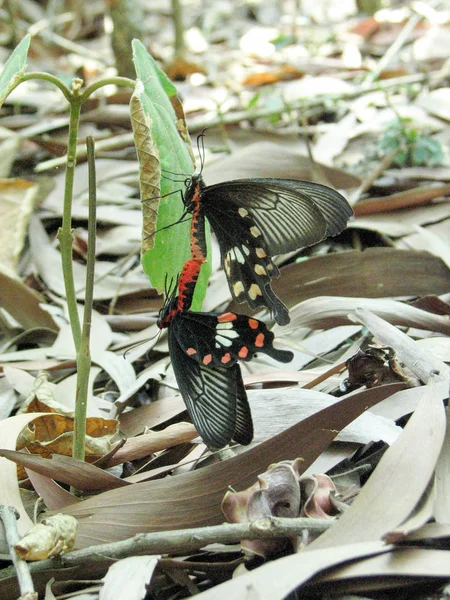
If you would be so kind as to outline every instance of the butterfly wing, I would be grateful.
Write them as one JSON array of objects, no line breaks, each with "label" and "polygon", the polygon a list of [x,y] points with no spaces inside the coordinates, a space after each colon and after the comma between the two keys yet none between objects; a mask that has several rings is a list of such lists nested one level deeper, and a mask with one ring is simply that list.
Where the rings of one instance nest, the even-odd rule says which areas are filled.
[{"label": "butterfly wing", "polygon": [[325,220],[326,224],[326,228],[325,237],[333,236],[337,235],[345,229],[348,221],[354,214],[352,209],[345,198],[337,191],[327,186],[313,182],[299,180],[266,178],[258,179],[258,181],[264,185],[287,188],[296,194],[305,195],[317,206]]},{"label": "butterfly wing", "polygon": [[201,437],[208,446],[220,448],[226,445],[233,439],[240,443],[249,444],[253,436],[253,428],[250,411],[240,371],[239,365],[234,365],[230,368],[220,367],[211,368],[193,359],[187,354],[178,341],[179,334],[183,327],[183,318],[179,316],[169,325],[169,351],[176,379],[182,396],[190,416]]},{"label": "butterfly wing", "polygon": [[287,252],[317,243],[328,235],[334,235],[343,229],[352,211],[345,199],[335,190],[315,183],[292,180],[270,179],[232,181],[204,187],[201,194],[201,203],[203,212],[210,222],[219,242],[223,265],[228,279],[231,292],[237,302],[247,302],[253,310],[266,306],[272,311],[277,322],[282,325],[289,322],[288,310],[270,287],[270,279],[280,274],[272,259],[273,255]]},{"label": "butterfly wing", "polygon": [[185,311],[179,319],[180,324],[177,329],[177,339],[180,346],[191,359],[205,366],[217,368],[222,367],[228,368],[236,364],[238,360],[249,361],[259,352],[264,353],[276,360],[286,363],[291,361],[293,357],[292,352],[278,349],[273,347],[274,335],[263,322],[248,316],[229,312],[220,314],[214,313],[200,313]]}]

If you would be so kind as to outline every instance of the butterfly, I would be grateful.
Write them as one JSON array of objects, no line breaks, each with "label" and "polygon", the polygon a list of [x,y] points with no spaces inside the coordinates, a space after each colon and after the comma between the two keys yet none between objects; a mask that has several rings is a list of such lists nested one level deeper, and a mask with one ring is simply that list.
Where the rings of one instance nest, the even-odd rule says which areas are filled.
[{"label": "butterfly", "polygon": [[161,329],[168,328],[169,353],[179,389],[191,418],[204,442],[210,447],[221,448],[232,440],[245,445],[250,443],[253,437],[253,424],[249,405],[238,361],[249,361],[258,352],[262,352],[281,362],[290,362],[293,357],[292,352],[273,348],[274,335],[263,323],[251,317],[230,312],[224,313],[207,313],[190,311],[193,293],[202,263],[202,259],[190,259],[185,263],[177,285],[167,296],[158,318],[158,325]]},{"label": "butterfly", "polygon": [[269,178],[235,180],[207,186],[199,171],[185,181],[186,189],[182,195],[186,213],[192,213],[191,234],[191,256],[196,259],[206,261],[205,218],[209,221],[219,243],[222,263],[232,296],[238,303],[247,302],[251,309],[269,308],[278,324],[283,325],[289,323],[289,311],[271,288],[271,278],[279,276],[279,270],[271,257],[315,244],[327,237],[337,235],[345,228],[348,220],[353,214],[351,207],[340,193],[326,186],[316,183],[298,180]]}]

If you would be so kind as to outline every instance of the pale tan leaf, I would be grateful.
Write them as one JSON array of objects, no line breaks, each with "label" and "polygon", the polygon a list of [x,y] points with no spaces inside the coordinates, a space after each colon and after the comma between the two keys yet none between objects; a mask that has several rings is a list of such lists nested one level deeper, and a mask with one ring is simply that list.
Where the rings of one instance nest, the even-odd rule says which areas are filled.
[{"label": "pale tan leaf", "polygon": [[[225,180],[254,177],[281,177],[313,181],[313,167],[309,158],[288,148],[284,145],[265,141],[249,144],[238,150],[231,155],[206,166],[204,172],[205,179],[208,185],[221,182]],[[360,182],[356,177],[345,172],[324,165],[320,165],[329,184],[337,189],[348,188],[356,188]]]},{"label": "pale tan leaf", "polygon": [[103,579],[104,583],[100,591],[99,600],[116,600],[120,598],[124,600],[143,600],[147,592],[147,587],[150,583],[154,570],[158,563],[159,556],[135,556],[120,560],[112,565]]},{"label": "pale tan leaf", "polygon": [[393,583],[390,577],[394,576],[408,578],[409,582],[415,577],[419,578],[426,577],[448,580],[448,565],[449,555],[448,550],[422,549],[415,548],[400,548],[388,553],[370,558],[342,567],[328,575],[323,575],[319,580],[315,579],[312,584],[324,582],[332,583],[338,590],[343,588],[336,586],[336,582],[343,580],[351,580],[355,578],[363,584],[358,586],[358,590],[380,589],[380,578],[384,578],[385,583],[381,582],[381,588],[385,587],[389,589]]},{"label": "pale tan leaf", "polygon": [[447,425],[445,437],[441,452],[436,467],[436,490],[434,510],[434,517],[437,523],[441,523],[446,524],[450,523],[450,436],[450,410],[447,406],[446,412],[447,420]]},{"label": "pale tan leaf", "polygon": [[143,435],[131,438],[127,440],[122,448],[117,451],[109,462],[108,466],[112,466],[144,457],[161,450],[180,444],[188,442],[199,436],[195,428],[191,423],[176,423],[160,431],[151,431]]},{"label": "pale tan leaf", "polygon": [[[25,510],[21,499],[19,490],[16,465],[12,462],[4,458],[0,458],[0,481],[3,483],[0,486],[0,504],[15,507],[19,513],[20,517],[17,522],[19,533],[22,534],[33,525]],[[40,416],[39,414],[29,414],[25,415],[19,415],[0,421],[0,446],[7,449],[15,450],[18,436],[24,427]],[[0,527],[0,551],[3,552],[5,547],[4,529]]]},{"label": "pale tan leaf", "polygon": [[366,542],[364,543],[342,545],[337,553],[336,548],[312,551],[307,553],[299,553],[267,563],[259,568],[232,579],[196,596],[200,600],[242,600],[243,598],[263,600],[283,600],[293,591],[316,575],[340,564],[378,554],[389,553],[390,548],[381,542]]},{"label": "pale tan leaf", "polygon": [[[305,549],[306,553],[318,548],[338,546],[344,543],[379,539],[406,519],[413,511],[432,477],[445,435],[445,415],[442,399],[448,392],[444,385],[431,383],[423,388],[423,398],[400,436],[387,451],[351,506],[341,517],[332,529],[326,532]],[[420,453],[412,453],[410,448],[420,448]]]},{"label": "pale tan leaf", "polygon": [[302,326],[320,329],[350,323],[349,313],[358,309],[363,309],[371,312],[381,317],[388,322],[398,325],[446,333],[450,333],[450,322],[446,316],[437,315],[394,300],[379,298],[374,299],[366,298],[334,297],[319,297],[304,301],[291,309],[291,323],[287,326],[286,331]]},{"label": "pale tan leaf", "polygon": [[[65,292],[60,253],[51,245],[44,229],[38,217],[32,216],[29,229],[30,243],[33,259],[39,274],[50,289],[62,297],[65,297]],[[126,294],[150,288],[148,280],[143,273],[134,271],[123,277],[111,274],[111,263],[106,261],[96,261],[96,276],[98,280],[94,287],[94,300],[109,299],[115,297],[119,294]],[[81,299],[85,297],[86,266],[75,261],[73,265],[75,283],[77,292],[77,297]]]},{"label": "pale tan leaf", "polygon": [[28,225],[29,218],[32,212],[36,196],[38,189],[38,185],[22,179],[0,179],[0,221],[2,225],[0,232],[0,270],[11,277],[17,277],[17,266],[20,253],[23,247]]}]

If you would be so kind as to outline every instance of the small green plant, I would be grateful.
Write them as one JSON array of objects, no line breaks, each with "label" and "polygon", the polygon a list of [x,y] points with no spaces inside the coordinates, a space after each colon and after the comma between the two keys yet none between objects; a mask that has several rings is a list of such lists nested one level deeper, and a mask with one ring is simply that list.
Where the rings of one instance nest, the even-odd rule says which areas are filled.
[{"label": "small green plant", "polygon": [[[31,79],[39,79],[53,84],[61,91],[69,105],[69,125],[62,223],[58,233],[60,245],[67,306],[77,357],[77,391],[74,432],[73,457],[83,460],[85,455],[85,432],[87,385],[90,367],[89,356],[89,327],[81,327],[74,282],[72,256],[72,209],[73,187],[77,157],[77,142],[81,108],[92,93],[104,86],[112,84],[130,87],[134,90],[130,103],[130,115],[140,167],[140,184],[144,223],[143,230],[142,264],[154,287],[162,293],[166,278],[174,280],[190,255],[189,235],[184,235],[182,230],[190,227],[187,221],[179,222],[184,210],[180,195],[181,183],[194,172],[193,158],[181,104],[176,95],[176,89],[138,40],[132,42],[133,58],[137,76],[136,80],[123,77],[109,77],[85,87],[82,80],[74,78],[70,86],[51,74],[43,72],[26,72],[26,61],[31,39],[28,34],[13,51],[0,76],[0,109],[6,97],[21,83]],[[195,292],[193,307],[197,311],[201,306],[211,268],[209,263],[204,263]],[[92,310],[92,295],[85,294],[85,316]],[[87,267],[93,278],[94,260],[92,255]],[[177,222],[175,231],[168,227]]]},{"label": "small green plant", "polygon": [[444,160],[444,153],[440,142],[434,139],[425,131],[420,131],[411,125],[412,120],[408,118],[398,118],[386,124],[386,129],[378,144],[378,150],[380,154],[385,154],[397,149],[398,151],[394,159],[393,164],[399,167],[412,166],[433,166],[438,165]]}]

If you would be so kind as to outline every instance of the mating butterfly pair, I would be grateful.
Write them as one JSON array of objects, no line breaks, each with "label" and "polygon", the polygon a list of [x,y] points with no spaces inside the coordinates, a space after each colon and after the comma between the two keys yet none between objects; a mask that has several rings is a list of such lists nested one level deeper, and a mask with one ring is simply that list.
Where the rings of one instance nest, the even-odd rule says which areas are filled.
[{"label": "mating butterfly pair", "polygon": [[248,361],[258,352],[262,352],[281,362],[290,362],[293,357],[292,352],[273,348],[274,335],[263,323],[250,317],[229,312],[223,314],[191,312],[190,308],[196,283],[202,263],[202,259],[191,259],[186,262],[178,281],[178,285],[169,293],[159,315],[158,324],[159,328],[168,328],[169,353],[179,388],[192,420],[203,440],[209,446],[219,448],[224,446],[232,440],[243,445],[250,443],[253,437],[253,427],[251,414],[238,360]]},{"label": "mating butterfly pair", "polygon": [[158,320],[158,326],[169,328],[169,350],[176,378],[188,411],[202,438],[210,446],[221,447],[233,440],[242,444],[249,444],[253,436],[252,418],[237,360],[250,360],[259,350],[282,362],[292,361],[293,353],[273,348],[274,336],[263,323],[255,319],[233,313],[194,313],[189,310],[201,264],[206,261],[205,217],[209,221],[219,243],[222,262],[233,298],[238,302],[247,302],[252,309],[267,307],[280,325],[289,323],[289,310],[271,289],[271,279],[280,275],[272,256],[315,244],[328,236],[336,235],[342,231],[353,212],[344,197],[328,187],[311,182],[282,179],[244,179],[206,186],[200,173],[195,173],[186,183],[186,192],[182,195],[186,213],[192,214],[190,247],[192,259],[185,264],[177,286],[167,298]]}]

